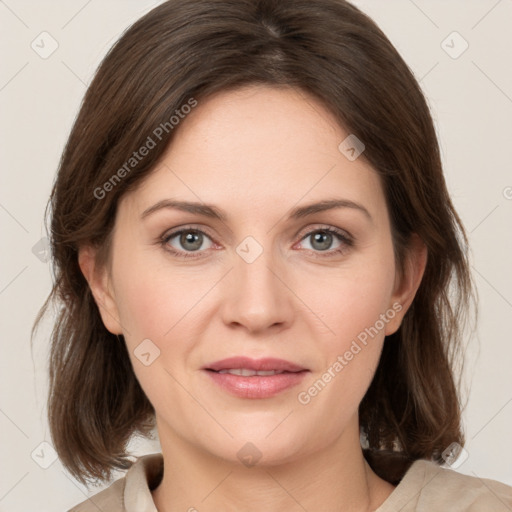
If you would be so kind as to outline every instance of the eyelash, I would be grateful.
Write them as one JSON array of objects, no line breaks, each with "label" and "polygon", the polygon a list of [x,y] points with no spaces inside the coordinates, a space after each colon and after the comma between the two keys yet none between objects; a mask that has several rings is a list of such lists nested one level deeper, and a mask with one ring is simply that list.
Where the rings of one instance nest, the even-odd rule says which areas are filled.
[{"label": "eyelash", "polygon": [[[307,250],[312,253],[314,257],[323,258],[333,257],[343,254],[354,245],[354,239],[344,232],[330,226],[324,226],[326,227],[316,228],[304,234],[300,239],[301,241],[318,232],[333,234],[342,244],[342,246],[334,250],[321,251]],[[187,226],[171,233],[165,233],[160,239],[160,243],[164,249],[173,255],[180,258],[201,258],[201,252],[197,251],[178,251],[168,245],[170,240],[181,234],[190,232],[202,234],[213,240],[212,237],[202,230],[191,226]]]}]

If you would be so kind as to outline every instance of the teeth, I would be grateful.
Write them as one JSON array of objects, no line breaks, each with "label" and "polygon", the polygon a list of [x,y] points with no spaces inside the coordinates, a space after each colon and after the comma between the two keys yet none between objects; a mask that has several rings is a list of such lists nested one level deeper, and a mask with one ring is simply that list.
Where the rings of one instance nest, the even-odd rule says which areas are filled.
[{"label": "teeth", "polygon": [[224,369],[217,372],[222,374],[227,373],[234,375],[249,377],[254,376],[269,376],[283,373],[283,371],[269,370],[271,371],[257,371],[249,369]]}]

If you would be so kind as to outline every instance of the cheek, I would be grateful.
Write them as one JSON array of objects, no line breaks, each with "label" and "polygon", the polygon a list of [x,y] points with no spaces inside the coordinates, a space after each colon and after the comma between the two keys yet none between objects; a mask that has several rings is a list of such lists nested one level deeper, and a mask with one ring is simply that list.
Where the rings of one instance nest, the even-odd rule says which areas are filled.
[{"label": "cheek", "polygon": [[132,350],[145,339],[150,339],[160,346],[164,334],[170,330],[176,321],[175,319],[183,308],[183,303],[181,289],[176,283],[170,283],[164,278],[161,263],[155,262],[152,256],[152,249],[147,251],[141,250],[123,251],[123,246],[137,247],[140,242],[128,241],[123,244],[119,243],[118,254],[123,254],[113,261],[113,278],[115,285],[115,297],[121,324],[126,332],[125,337],[128,345]]},{"label": "cheek", "polygon": [[[311,403],[306,409],[308,413],[314,410],[320,416],[324,410],[338,410],[337,415],[333,416],[330,425],[334,432],[339,426],[339,422],[348,421],[348,417],[355,413],[372,379],[378,363],[384,340],[386,323],[394,318],[395,312],[390,303],[394,285],[394,258],[392,245],[385,242],[377,250],[367,253],[367,257],[359,259],[336,274],[336,278],[327,282],[323,293],[319,293],[318,280],[311,280],[310,296],[316,303],[314,307],[318,311],[322,311],[322,320],[329,329],[325,336],[317,336],[317,346],[322,355],[322,366],[302,390],[303,394],[299,397],[299,402],[304,405]],[[344,411],[339,411],[342,403]]]},{"label": "cheek", "polygon": [[[170,269],[168,264],[160,258],[155,258],[155,253],[140,251],[119,260],[114,270],[116,302],[121,323],[126,332],[125,338],[132,360],[134,352],[142,341],[148,339],[154,343],[160,352],[157,366],[162,365],[169,368],[176,366],[193,347],[193,343],[202,332],[200,325],[206,316],[204,309],[204,298],[211,287],[211,279],[206,279],[202,272],[191,273],[188,269]],[[139,364],[134,362],[135,368]]]},{"label": "cheek", "polygon": [[[121,322],[126,333],[124,337],[135,375],[146,395],[155,408],[160,409],[170,396],[177,400],[180,395],[171,376],[176,374],[176,366],[180,367],[190,348],[189,337],[184,331],[188,323],[190,311],[193,304],[189,294],[184,294],[179,279],[171,282],[162,275],[162,270],[155,265],[138,265],[137,258],[124,262],[117,267],[118,279],[116,289],[117,304]],[[131,277],[119,279],[122,275]],[[135,267],[141,270],[134,271]]]},{"label": "cheek", "polygon": [[322,356],[322,365],[301,388],[297,397],[298,401],[304,408],[304,414],[314,423],[323,424],[326,438],[337,435],[342,425],[346,425],[357,411],[360,403],[370,384],[378,364],[385,336],[385,321],[381,318],[392,318],[391,314],[386,316],[393,282],[389,277],[392,272],[374,272],[367,266],[361,274],[352,271],[351,277],[340,280],[339,290],[334,286],[323,299],[325,316],[323,320],[335,334],[329,333],[325,336],[317,336],[317,347]]},{"label": "cheek", "polygon": [[145,338],[159,340],[172,326],[173,310],[172,306],[173,302],[172,292],[161,285],[156,287],[149,280],[144,279],[144,275],[139,274],[128,283],[117,288],[118,298],[117,302],[121,323],[126,330],[131,344],[139,342]]},{"label": "cheek", "polygon": [[353,263],[335,274],[331,273],[328,280],[324,279],[323,286],[319,286],[322,281],[320,274],[317,279],[312,279],[304,292],[309,298],[313,310],[320,312],[319,316],[329,329],[326,339],[332,349],[328,351],[332,357],[332,350],[342,350],[361,333],[365,332],[376,325],[383,339],[384,333],[383,326],[379,319],[390,307],[390,300],[393,293],[394,281],[394,263],[392,246],[390,246],[358,260],[354,258]]}]

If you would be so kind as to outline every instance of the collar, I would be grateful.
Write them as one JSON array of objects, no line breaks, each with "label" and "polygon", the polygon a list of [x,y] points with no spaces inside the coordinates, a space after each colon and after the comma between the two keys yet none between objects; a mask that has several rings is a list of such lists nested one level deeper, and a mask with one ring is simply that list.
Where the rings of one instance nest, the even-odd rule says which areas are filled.
[{"label": "collar", "polygon": [[154,489],[159,485],[163,475],[163,457],[161,453],[155,453],[140,457],[134,463],[125,475],[125,486],[123,495],[125,512],[158,512],[155,505],[150,491]]}]

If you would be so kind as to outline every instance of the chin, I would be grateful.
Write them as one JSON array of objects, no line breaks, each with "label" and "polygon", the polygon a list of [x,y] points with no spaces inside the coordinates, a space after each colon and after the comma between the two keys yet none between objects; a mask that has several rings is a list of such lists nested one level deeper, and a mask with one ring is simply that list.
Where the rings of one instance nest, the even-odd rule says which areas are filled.
[{"label": "chin", "polygon": [[247,467],[270,467],[289,463],[310,451],[314,451],[315,447],[311,446],[311,440],[315,439],[314,431],[308,433],[304,431],[304,426],[298,431],[291,425],[284,426],[285,420],[282,425],[278,426],[286,414],[277,421],[263,423],[258,426],[241,428],[237,430],[229,430],[234,437],[230,438],[222,433],[209,439],[205,444],[204,437],[201,442],[202,448],[214,456],[225,460],[231,463],[241,464]]}]

